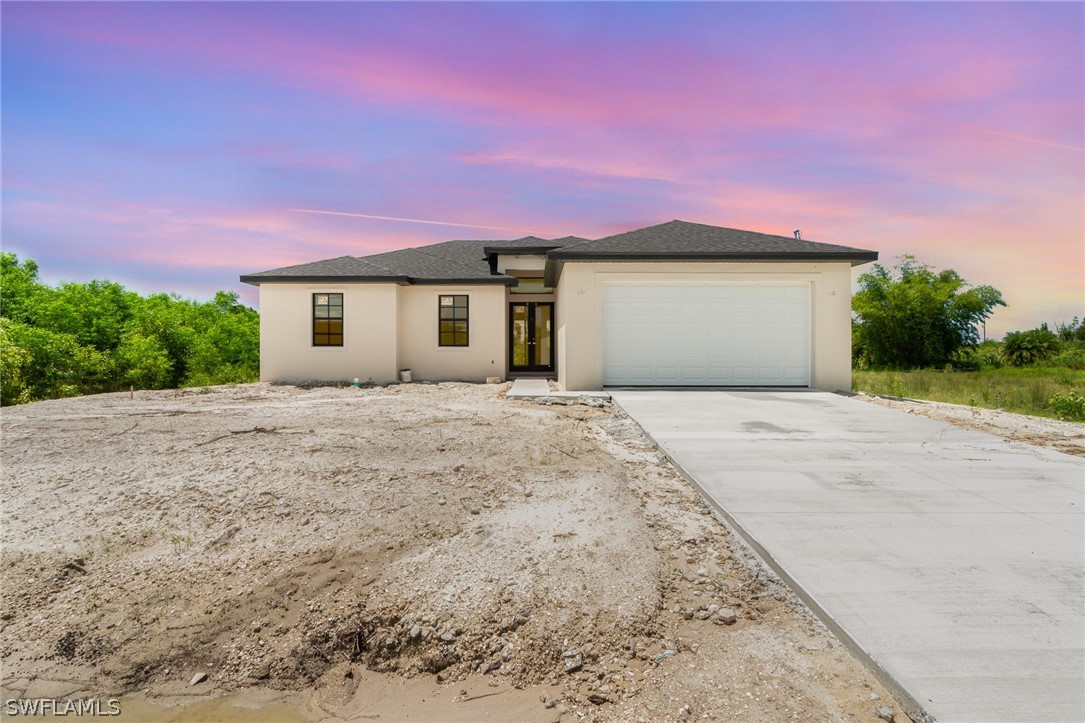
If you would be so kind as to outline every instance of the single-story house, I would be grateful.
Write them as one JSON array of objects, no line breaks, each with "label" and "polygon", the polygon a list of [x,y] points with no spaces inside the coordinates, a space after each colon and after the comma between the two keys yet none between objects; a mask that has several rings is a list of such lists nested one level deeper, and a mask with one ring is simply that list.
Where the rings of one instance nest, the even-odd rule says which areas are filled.
[{"label": "single-story house", "polygon": [[606,386],[795,386],[834,390],[851,388],[851,267],[878,259],[874,251],[779,236],[676,220],[595,240],[573,237],[550,240],[532,237],[504,241],[458,240],[361,257],[345,256],[246,275],[240,281],[260,286],[262,381],[395,381],[400,369],[411,369],[414,380],[483,380],[489,377],[552,376],[566,390],[598,390]]}]

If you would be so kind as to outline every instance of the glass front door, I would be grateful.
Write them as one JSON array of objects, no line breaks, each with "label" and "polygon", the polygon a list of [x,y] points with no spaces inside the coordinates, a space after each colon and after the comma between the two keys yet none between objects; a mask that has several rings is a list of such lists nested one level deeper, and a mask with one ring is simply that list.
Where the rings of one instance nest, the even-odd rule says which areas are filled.
[{"label": "glass front door", "polygon": [[521,302],[510,304],[510,331],[509,335],[510,351],[509,367],[511,372],[522,371],[535,371],[546,372],[553,371],[553,302]]}]

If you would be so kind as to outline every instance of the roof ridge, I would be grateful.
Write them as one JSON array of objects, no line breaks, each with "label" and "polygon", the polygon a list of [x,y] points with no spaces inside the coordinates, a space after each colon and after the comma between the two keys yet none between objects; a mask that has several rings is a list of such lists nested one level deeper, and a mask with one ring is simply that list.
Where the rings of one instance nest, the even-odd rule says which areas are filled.
[{"label": "roof ridge", "polygon": [[[464,269],[468,269],[468,265],[457,259],[451,259],[439,253],[435,253],[425,250],[425,247],[413,249],[431,258],[447,263],[452,263]],[[439,246],[450,242],[444,242],[441,244],[436,244],[432,246]]]},{"label": "roof ridge", "polygon": [[579,238],[583,239],[580,243],[578,243],[562,246],[561,249],[564,250],[575,249],[576,247],[587,243],[591,243],[600,239],[584,239],[581,237],[574,237],[575,238]]},{"label": "roof ridge", "polygon": [[369,257],[363,257],[353,256],[354,259],[362,262],[372,266],[392,275],[396,275],[391,269],[381,264],[379,264],[369,260]]},{"label": "roof ridge", "polygon": [[[642,227],[594,238],[585,238],[579,243],[562,246],[562,251],[571,250],[583,245],[596,242],[605,239],[654,228],[673,223],[686,223],[693,224],[696,222],[690,222],[679,219],[674,219],[667,221],[657,223]],[[576,238],[584,238],[582,237],[570,236]],[[706,224],[695,224],[698,225],[708,225]]]}]

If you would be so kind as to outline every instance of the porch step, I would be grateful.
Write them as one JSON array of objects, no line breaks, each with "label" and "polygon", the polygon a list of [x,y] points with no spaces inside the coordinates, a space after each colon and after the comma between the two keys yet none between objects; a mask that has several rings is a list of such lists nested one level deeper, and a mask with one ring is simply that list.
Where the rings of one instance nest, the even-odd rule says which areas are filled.
[{"label": "porch step", "polygon": [[533,399],[539,397],[547,396],[551,394],[547,379],[539,379],[519,378],[514,380],[512,386],[505,396],[509,399]]},{"label": "porch step", "polygon": [[609,400],[610,394],[603,391],[551,391],[546,379],[530,379],[520,378],[514,380],[512,386],[505,396],[509,399],[534,399],[540,397],[549,397],[565,399],[572,399],[587,397]]}]

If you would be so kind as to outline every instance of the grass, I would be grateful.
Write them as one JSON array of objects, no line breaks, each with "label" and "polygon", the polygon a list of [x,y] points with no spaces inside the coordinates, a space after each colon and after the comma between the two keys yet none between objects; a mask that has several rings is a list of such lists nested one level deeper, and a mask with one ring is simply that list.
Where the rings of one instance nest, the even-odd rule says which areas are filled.
[{"label": "grass", "polygon": [[1057,402],[1072,395],[1079,397],[1085,396],[1085,371],[1058,367],[1023,367],[968,371],[947,371],[931,369],[906,371],[877,371],[857,370],[853,372],[853,390],[875,394],[935,401],[995,409],[1031,415],[1085,421],[1079,409],[1067,411],[1067,405]]}]

